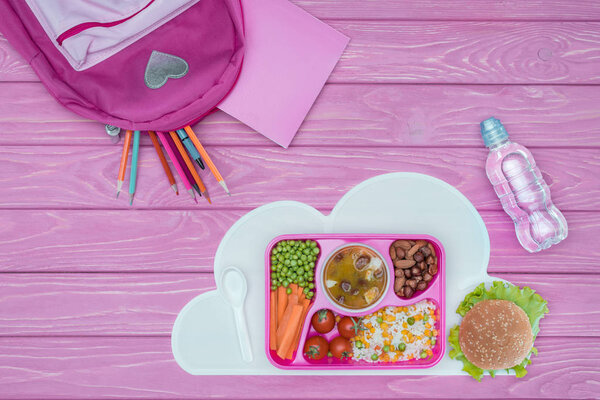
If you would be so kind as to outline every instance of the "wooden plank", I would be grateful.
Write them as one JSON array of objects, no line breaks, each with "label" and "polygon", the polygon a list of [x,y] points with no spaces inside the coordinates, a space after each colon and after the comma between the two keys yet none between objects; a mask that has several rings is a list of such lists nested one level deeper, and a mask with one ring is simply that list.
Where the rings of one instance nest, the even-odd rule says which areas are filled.
[{"label": "wooden plank", "polygon": [[[2,274],[2,290],[0,294],[0,336],[41,335],[61,336],[154,335],[169,335],[175,318],[184,305],[198,294],[215,288],[212,274],[111,274],[107,273],[69,274]],[[590,275],[500,274],[499,276],[521,286],[530,286],[549,302],[550,314],[541,322],[541,336],[597,336],[600,329],[600,314],[596,305],[597,294],[600,289],[600,276]]]},{"label": "wooden plank", "polygon": [[467,376],[425,376],[397,377],[375,376],[310,376],[296,377],[274,376],[240,376],[236,377],[218,376],[205,377],[188,375],[177,366],[171,353],[170,338],[0,338],[0,398],[116,398],[200,398],[219,397],[231,399],[330,399],[355,399],[372,398],[374,393],[378,399],[450,398],[456,399],[507,398],[596,398],[600,396],[599,382],[600,368],[600,338],[540,338],[535,342],[540,352],[528,369],[529,373],[526,378],[518,379],[511,377],[486,378],[482,384]]},{"label": "wooden plank", "polygon": [[331,24],[352,39],[331,77],[331,82],[467,83],[542,83],[599,84],[600,79],[598,55],[600,51],[600,23],[561,23],[489,22],[387,22],[380,21],[355,22],[336,21]]},{"label": "wooden plank", "polygon": [[[374,146],[407,147],[429,145],[451,147],[483,147],[479,132],[479,122],[493,115],[502,119],[514,140],[527,146],[564,147],[581,147],[600,146],[600,136],[593,127],[600,125],[600,113],[597,106],[600,102],[600,91],[593,86],[417,85],[327,84],[307,117],[294,141],[292,146],[336,146],[341,144],[364,147]],[[22,82],[16,83],[0,82],[0,104],[3,104],[0,121],[0,145],[106,145],[110,143],[102,124],[84,119],[62,107],[45,89],[40,83]],[[194,127],[205,145],[266,146],[275,147],[273,143],[219,110]],[[141,145],[151,146],[150,141],[144,135]]]},{"label": "wooden plank", "polygon": [[329,18],[342,19],[374,19],[385,20],[389,19],[410,20],[549,20],[600,20],[600,4],[593,0],[573,0],[569,1],[551,0],[532,0],[524,2],[517,0],[508,0],[500,1],[490,0],[470,1],[466,0],[449,2],[436,0],[421,0],[417,2],[408,0],[369,1],[359,0],[345,0],[341,2],[337,0],[290,0],[318,18],[325,19]]},{"label": "wooden plank", "polygon": [[[599,84],[600,22],[527,22],[483,21],[479,22],[431,21],[424,23],[417,21],[327,21],[334,27],[351,38],[349,46],[329,79],[333,82],[438,83],[489,83],[500,84],[504,83]],[[0,66],[0,81],[38,81],[37,77],[31,72],[24,72],[23,60],[9,47],[6,41],[0,41],[0,52],[3,56]]]},{"label": "wooden plank", "polygon": [[[208,149],[226,181],[233,195],[229,198],[206,170],[202,174],[214,204],[210,205],[203,200],[198,207],[187,196],[176,196],[169,189],[164,173],[153,148],[148,147],[141,150],[135,207],[142,208],[252,208],[271,201],[292,199],[304,202],[318,208],[332,208],[342,195],[355,185],[366,179],[380,174],[399,171],[420,172],[445,180],[466,195],[478,209],[496,210],[501,207],[485,175],[484,168],[486,149],[402,148],[333,148],[303,147],[284,149],[278,148],[212,147]],[[0,182],[0,208],[14,209],[25,208],[129,208],[126,199],[115,200],[115,181],[120,155],[119,147],[45,146],[5,146],[0,149],[0,170],[4,172]],[[554,201],[563,210],[578,210],[591,211],[600,209],[600,151],[589,149],[538,149],[533,153],[551,188]]]},{"label": "wooden plank", "polygon": [[[152,211],[68,210],[0,210],[0,272],[211,272],[215,253],[221,239],[232,224],[245,214],[245,210]],[[531,254],[522,249],[516,238],[511,219],[503,211],[481,211],[482,216],[489,232],[491,243],[490,273],[523,273],[592,274],[598,271],[600,256],[600,247],[596,245],[596,238],[600,237],[600,212],[565,212],[569,226],[569,237],[561,244],[539,253]]]}]

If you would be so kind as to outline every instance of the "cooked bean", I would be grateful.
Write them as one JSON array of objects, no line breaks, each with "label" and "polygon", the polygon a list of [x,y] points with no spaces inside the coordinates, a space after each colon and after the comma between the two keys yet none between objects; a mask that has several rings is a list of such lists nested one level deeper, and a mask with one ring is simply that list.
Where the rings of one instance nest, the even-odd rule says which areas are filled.
[{"label": "cooked bean", "polygon": [[409,298],[414,294],[414,289],[413,289],[409,286],[404,286],[404,297]]},{"label": "cooked bean", "polygon": [[424,246],[420,248],[420,252],[426,257],[430,256],[431,254],[431,250],[426,246]]},{"label": "cooked bean", "polygon": [[406,278],[411,278],[412,275],[410,269],[404,269],[404,274]]},{"label": "cooked bean", "polygon": [[429,243],[425,240],[418,240],[414,243],[420,247],[418,248],[420,248],[427,245]]},{"label": "cooked bean", "polygon": [[426,260],[427,264],[433,264],[435,261],[434,257],[430,255],[431,256],[428,256]]},{"label": "cooked bean", "polygon": [[418,252],[415,255],[414,253],[413,259],[418,263],[422,262],[424,259],[424,257],[422,253]]},{"label": "cooked bean", "polygon": [[405,256],[405,251],[401,248],[397,247],[396,250],[396,258],[399,259],[403,259]]},{"label": "cooked bean", "polygon": [[394,273],[396,277],[404,277],[404,271],[401,269],[395,269],[395,273]]},{"label": "cooked bean", "polygon": [[396,248],[394,246],[390,246],[389,250],[390,258],[393,260],[397,259],[396,258]]},{"label": "cooked bean", "polygon": [[400,279],[396,279],[395,283],[394,284],[394,291],[396,292],[400,291],[400,290],[403,286],[404,282],[399,280]]},{"label": "cooked bean", "polygon": [[412,288],[413,289],[415,289],[417,285],[417,284],[416,280],[412,279],[410,279],[406,281],[406,284]]},{"label": "cooked bean", "polygon": [[393,242],[393,246],[397,248],[400,248],[404,250],[407,250],[412,246],[409,241],[405,240],[397,240]]},{"label": "cooked bean", "polygon": [[422,291],[426,289],[428,285],[429,284],[425,281],[419,281],[417,285],[417,290]]},{"label": "cooked bean", "polygon": [[401,268],[406,269],[404,268],[409,268],[415,265],[416,262],[413,260],[398,260],[394,261],[394,266],[397,268]]},{"label": "cooked bean", "polygon": [[415,266],[411,268],[411,273],[413,276],[420,275],[421,273],[421,271],[419,267]]},{"label": "cooked bean", "polygon": [[401,282],[402,283],[401,287],[402,286],[405,284],[406,280],[406,279],[403,275],[402,277],[398,277],[394,280],[397,282]]},{"label": "cooked bean", "polygon": [[433,264],[429,266],[429,272],[432,276],[433,275],[437,274],[438,270],[438,268],[436,264]]},{"label": "cooked bean", "polygon": [[341,281],[341,283],[340,285],[343,291],[345,292],[349,292],[351,290],[351,286],[350,282],[346,281]]},{"label": "cooked bean", "polygon": [[419,246],[415,244],[414,246],[409,249],[406,255],[406,258],[409,259],[413,259],[414,254],[418,251],[419,247]]},{"label": "cooked bean", "polygon": [[423,280],[426,282],[430,282],[433,278],[433,276],[427,272],[423,275]]},{"label": "cooked bean", "polygon": [[427,266],[427,264],[423,261],[421,262],[420,262],[418,266],[421,270],[422,271],[424,271]]},{"label": "cooked bean", "polygon": [[362,255],[364,256],[360,256],[355,262],[355,268],[360,271],[366,267],[369,263],[370,261],[370,257],[366,255]]},{"label": "cooked bean", "polygon": [[427,246],[431,251],[433,256],[437,255],[436,254],[435,250],[432,244],[430,243],[428,243]]}]

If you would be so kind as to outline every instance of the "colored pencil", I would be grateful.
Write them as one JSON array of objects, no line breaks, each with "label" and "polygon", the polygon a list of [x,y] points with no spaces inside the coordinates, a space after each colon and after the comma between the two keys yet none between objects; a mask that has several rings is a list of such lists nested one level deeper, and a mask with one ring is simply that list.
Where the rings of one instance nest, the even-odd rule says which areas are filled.
[{"label": "colored pencil", "polygon": [[162,132],[156,132],[162,144],[170,158],[184,185],[185,188],[195,202],[198,203],[189,180],[183,169],[181,164],[176,156],[172,147],[167,138],[171,137]]},{"label": "colored pencil", "polygon": [[132,205],[133,200],[135,192],[137,176],[138,159],[139,153],[140,131],[135,129],[133,136],[133,144],[132,153],[131,168],[129,186],[129,195],[130,205]]},{"label": "colored pencil", "polygon": [[216,179],[226,192],[229,195],[231,195],[223,178],[212,161],[210,157],[198,139],[196,135],[190,126],[186,126],[184,129],[196,147],[204,161]]},{"label": "colored pencil", "polygon": [[150,138],[160,160],[162,165],[171,187],[178,196],[178,189],[173,175],[166,159],[163,153],[158,139],[154,131],[148,131]]},{"label": "colored pencil", "polygon": [[202,195],[199,187],[196,183],[191,173],[173,140],[170,133],[165,132],[165,137],[174,155],[177,159],[182,170],[186,176],[188,181],[193,189],[195,190],[200,197],[202,197]]},{"label": "colored pencil", "polygon": [[200,189],[201,194],[205,197],[210,204],[211,202],[210,198],[208,195],[206,188],[203,183],[194,167],[194,166],[178,136],[175,132],[171,131],[170,134],[172,139],[175,144],[192,175],[194,180]]},{"label": "colored pencil", "polygon": [[126,130],[122,154],[120,164],[118,175],[116,197],[117,199],[122,188],[124,181],[129,150],[131,142],[132,134],[132,130]]},{"label": "colored pencil", "polygon": [[203,163],[200,155],[198,151],[189,137],[183,129],[178,129],[176,132],[189,154],[191,158],[197,162],[201,169],[206,169]]}]

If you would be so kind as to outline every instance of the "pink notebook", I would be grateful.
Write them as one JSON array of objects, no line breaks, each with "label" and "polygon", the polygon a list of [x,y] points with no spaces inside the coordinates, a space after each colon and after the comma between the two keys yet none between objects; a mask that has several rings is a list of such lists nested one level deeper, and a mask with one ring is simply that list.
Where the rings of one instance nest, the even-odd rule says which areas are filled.
[{"label": "pink notebook", "polygon": [[347,45],[350,39],[286,0],[242,0],[246,39],[246,52],[239,80],[230,95],[217,107],[280,145],[287,148]]}]

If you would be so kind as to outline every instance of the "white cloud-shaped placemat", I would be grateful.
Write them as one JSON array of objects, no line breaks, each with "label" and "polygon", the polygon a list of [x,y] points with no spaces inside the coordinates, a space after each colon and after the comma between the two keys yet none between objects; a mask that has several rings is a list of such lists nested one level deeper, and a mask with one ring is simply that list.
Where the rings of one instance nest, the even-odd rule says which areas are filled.
[{"label": "white cloud-shaped placemat", "polygon": [[245,308],[254,358],[251,363],[243,362],[238,343],[233,313],[217,290],[199,295],[184,307],[177,317],[172,334],[172,350],[177,363],[188,373],[198,375],[262,374],[301,375],[319,374],[368,375],[450,375],[461,374],[462,363],[448,358],[448,347],[442,362],[429,369],[401,370],[353,370],[327,371],[283,370],[272,366],[265,355],[265,301],[264,252],[269,242],[276,236],[295,233],[418,233],[431,235],[442,241],[446,254],[446,332],[459,321],[456,308],[465,295],[480,283],[495,280],[487,275],[490,247],[489,237],[483,221],[471,203],[457,190],[441,180],[425,175],[413,173],[393,173],[375,177],[361,183],[344,195],[330,215],[325,216],[313,208],[302,203],[287,201],[270,203],[248,213],[232,226],[221,241],[216,254],[214,269],[216,283],[220,282],[222,271],[229,266],[235,266],[242,270],[248,282],[248,291]]}]

